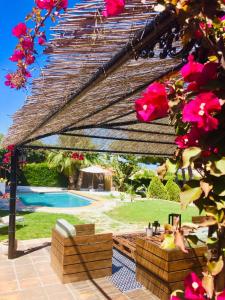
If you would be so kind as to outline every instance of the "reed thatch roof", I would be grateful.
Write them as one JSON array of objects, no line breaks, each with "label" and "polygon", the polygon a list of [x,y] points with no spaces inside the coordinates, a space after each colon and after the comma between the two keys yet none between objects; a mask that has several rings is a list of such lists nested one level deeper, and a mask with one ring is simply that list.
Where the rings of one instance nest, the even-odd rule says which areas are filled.
[{"label": "reed thatch roof", "polygon": [[[140,0],[127,0],[126,12],[114,18],[102,19],[101,10],[104,6],[103,0],[82,0],[76,7],[67,11],[58,25],[51,29],[53,38],[49,43],[45,51],[48,56],[48,65],[43,69],[41,78],[33,80],[32,95],[28,97],[24,105],[13,117],[14,122],[5,140],[5,144],[15,144],[19,146],[31,143],[40,138],[57,134],[69,134],[80,138],[89,137],[99,141],[94,149],[113,152],[126,152],[156,155],[171,155],[175,149],[174,142],[174,132],[167,119],[154,122],[150,124],[137,123],[134,109],[134,101],[139,97],[141,93],[154,79],[159,78],[180,67],[181,59],[169,58],[161,59],[160,49],[154,46],[163,34],[175,23],[175,17],[172,12],[167,11],[157,16],[153,9],[155,1],[147,0],[143,5]],[[155,57],[146,59],[141,57],[145,48],[149,49],[154,48]]]}]

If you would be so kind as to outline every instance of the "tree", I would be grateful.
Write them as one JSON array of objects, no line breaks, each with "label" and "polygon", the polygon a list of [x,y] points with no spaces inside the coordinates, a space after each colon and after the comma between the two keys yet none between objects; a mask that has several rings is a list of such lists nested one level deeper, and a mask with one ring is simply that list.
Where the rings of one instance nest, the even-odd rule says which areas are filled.
[{"label": "tree", "polygon": [[113,169],[113,180],[116,186],[119,191],[125,191],[126,189],[126,184],[130,183],[130,177],[131,177],[133,173],[137,172],[140,168],[138,165],[138,158],[133,155],[126,155],[122,156],[118,155],[114,155],[114,156],[109,157],[108,163],[107,163],[109,167]]},{"label": "tree", "polygon": [[152,179],[148,188],[148,195],[150,198],[161,199],[168,200],[168,195],[167,191],[165,187],[161,181],[157,176],[154,176]]},{"label": "tree", "polygon": [[78,170],[79,170],[82,163],[82,161],[73,159],[71,156],[71,152],[65,151],[61,151],[57,152],[50,152],[47,159],[49,167],[52,168],[57,168],[59,172],[61,172],[65,174],[65,175],[68,179],[68,189],[75,189],[76,185],[76,182],[78,178]]}]

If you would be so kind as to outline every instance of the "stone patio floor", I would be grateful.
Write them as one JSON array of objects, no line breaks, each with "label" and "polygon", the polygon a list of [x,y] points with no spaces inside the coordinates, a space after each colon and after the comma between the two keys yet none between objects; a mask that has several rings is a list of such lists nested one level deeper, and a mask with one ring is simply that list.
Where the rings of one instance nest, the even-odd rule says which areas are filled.
[{"label": "stone patio floor", "polygon": [[19,242],[18,247],[17,258],[12,260],[8,260],[6,255],[0,252],[0,300],[73,300],[129,300],[127,299],[134,300],[138,299],[143,300],[160,300],[144,288],[124,293],[120,292],[107,278],[96,279],[92,281],[88,280],[76,283],[62,284],[50,266],[50,257],[49,253],[50,249],[50,239],[35,239],[37,240],[23,241]]}]

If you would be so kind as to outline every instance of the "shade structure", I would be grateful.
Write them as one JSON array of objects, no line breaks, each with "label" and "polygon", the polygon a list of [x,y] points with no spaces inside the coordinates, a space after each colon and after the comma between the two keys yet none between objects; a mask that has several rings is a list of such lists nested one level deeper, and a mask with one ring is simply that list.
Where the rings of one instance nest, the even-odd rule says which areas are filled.
[{"label": "shade structure", "polygon": [[129,153],[147,155],[171,156],[175,150],[174,139],[175,135],[173,125],[167,118],[148,124],[141,123],[136,118],[134,107],[135,99],[140,97],[147,86],[155,80],[165,80],[168,75],[180,69],[183,64],[182,58],[189,49],[184,49],[180,46],[179,37],[179,30],[174,12],[170,9],[158,15],[154,10],[155,1],[147,0],[144,5],[138,0],[126,0],[126,11],[121,15],[105,19],[100,15],[104,5],[104,0],[82,0],[74,8],[70,9],[63,15],[59,24],[52,29],[53,38],[48,44],[45,51],[48,56],[48,63],[42,71],[42,76],[34,80],[31,94],[24,105],[14,116],[14,122],[4,142],[5,145],[14,144],[20,147],[30,146],[34,141],[54,135],[68,135],[78,137],[87,136],[98,141],[97,145],[93,150],[83,146],[83,150],[99,151],[115,153]]},{"label": "shade structure", "polygon": [[112,173],[108,170],[101,168],[103,167],[97,166],[91,166],[81,169],[82,172],[97,174],[110,174]]}]

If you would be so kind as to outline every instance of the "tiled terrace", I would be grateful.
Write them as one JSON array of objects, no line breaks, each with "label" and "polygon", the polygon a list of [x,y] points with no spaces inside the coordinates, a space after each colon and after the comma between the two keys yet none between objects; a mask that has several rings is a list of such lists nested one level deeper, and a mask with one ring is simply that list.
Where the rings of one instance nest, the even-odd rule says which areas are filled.
[{"label": "tiled terrace", "polygon": [[39,240],[24,241],[20,241],[18,248],[18,257],[12,260],[8,260],[6,255],[0,253],[0,300],[54,300],[101,300],[105,299],[112,300],[134,300],[138,299],[143,300],[157,300],[157,298],[144,288],[124,293],[122,293],[106,278],[96,279],[92,281],[88,280],[80,282],[67,284],[62,284],[50,266],[50,255],[49,257],[50,244],[49,239],[37,239]]}]

